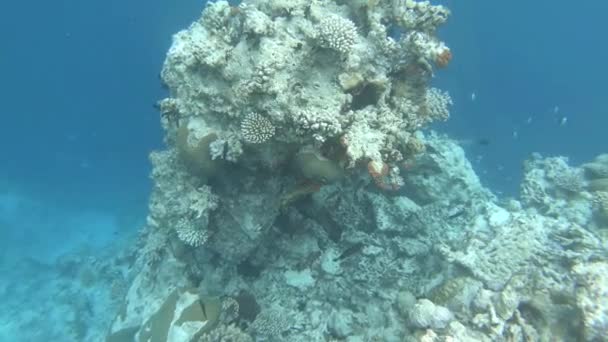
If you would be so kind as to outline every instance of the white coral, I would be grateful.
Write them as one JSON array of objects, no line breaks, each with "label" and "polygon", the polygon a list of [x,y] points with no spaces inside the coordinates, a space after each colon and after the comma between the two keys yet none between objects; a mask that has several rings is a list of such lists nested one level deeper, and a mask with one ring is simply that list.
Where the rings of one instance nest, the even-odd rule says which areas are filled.
[{"label": "white coral", "polygon": [[348,129],[343,140],[347,148],[347,154],[353,167],[358,160],[370,159],[378,162],[382,161],[381,151],[385,144],[385,134],[378,130],[370,127],[370,125],[364,120],[356,120]]},{"label": "white coral", "polygon": [[186,218],[181,218],[176,224],[174,228],[176,232],[179,239],[183,242],[191,246],[196,247],[201,246],[207,242],[209,236],[207,231],[202,227],[196,225],[195,222]]},{"label": "white coral", "polygon": [[339,115],[332,114],[329,110],[319,110],[315,111],[308,109],[303,109],[295,115],[294,120],[296,121],[298,133],[302,135],[312,135],[318,142],[324,142],[326,138],[335,136],[341,133],[342,129]]},{"label": "white coral", "polygon": [[396,20],[407,29],[429,32],[435,31],[437,27],[446,22],[450,14],[450,10],[441,5],[433,5],[428,1],[400,0],[394,0],[393,3]]},{"label": "white coral", "polygon": [[322,45],[338,51],[343,54],[346,54],[350,52],[357,39],[357,29],[355,25],[351,20],[335,15],[329,15],[321,20],[318,26],[318,32],[317,30],[318,37]]},{"label": "white coral", "polygon": [[[551,226],[559,225],[558,222],[541,216],[522,214],[524,215],[514,215],[511,219],[496,227],[491,228],[493,237],[490,241],[485,240],[482,235],[471,240],[466,250],[453,252],[444,247],[440,249],[443,254],[447,256],[448,260],[456,262],[467,268],[479,279],[485,282],[488,288],[495,290],[501,290],[512,276],[518,272],[522,272],[528,267],[529,263],[540,255],[544,254],[549,247],[547,229],[558,229]],[[489,205],[487,217],[483,219],[478,219],[479,230],[488,229],[490,217],[500,209]]]},{"label": "white coral", "polygon": [[449,108],[453,103],[453,102],[448,92],[435,88],[430,88],[426,94],[425,103],[428,116],[434,120],[439,120],[446,121],[449,117]]},{"label": "white coral", "polygon": [[436,305],[428,299],[419,299],[415,305],[409,313],[409,321],[414,327],[421,328],[425,328],[440,329],[445,328],[454,317],[450,310],[444,307]]},{"label": "white coral", "polygon": [[275,128],[271,121],[263,116],[257,113],[250,113],[245,117],[241,123],[241,132],[243,137],[245,141],[250,143],[257,144],[265,142],[274,136],[275,132]]},{"label": "white coral", "polygon": [[400,43],[410,54],[416,57],[419,61],[424,63],[426,68],[430,70],[432,69],[431,64],[437,61],[438,57],[450,49],[441,41],[429,34],[417,31],[413,31],[406,34]]}]

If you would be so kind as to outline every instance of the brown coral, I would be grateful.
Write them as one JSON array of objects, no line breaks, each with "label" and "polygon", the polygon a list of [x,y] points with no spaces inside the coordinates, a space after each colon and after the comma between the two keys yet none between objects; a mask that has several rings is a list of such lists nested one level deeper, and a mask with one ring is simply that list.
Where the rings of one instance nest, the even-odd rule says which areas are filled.
[{"label": "brown coral", "polygon": [[368,162],[367,168],[369,173],[377,187],[382,190],[392,192],[397,191],[403,186],[403,181],[399,175],[392,171],[390,167],[387,163],[374,161],[373,160]]},{"label": "brown coral", "polygon": [[449,48],[445,48],[442,52],[438,54],[435,60],[437,67],[442,68],[447,67],[452,58],[452,54],[450,49]]}]

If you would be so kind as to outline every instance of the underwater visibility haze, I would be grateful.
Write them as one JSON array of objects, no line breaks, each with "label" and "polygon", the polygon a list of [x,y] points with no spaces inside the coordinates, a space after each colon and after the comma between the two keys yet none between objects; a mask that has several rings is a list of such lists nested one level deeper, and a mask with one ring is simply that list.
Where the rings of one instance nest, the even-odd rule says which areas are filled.
[{"label": "underwater visibility haze", "polygon": [[3,120],[0,147],[0,341],[212,342],[281,341],[608,341],[608,157],[606,89],[608,46],[602,44],[601,25],[608,2],[583,2],[367,0],[120,1],[86,2],[62,0],[42,3],[7,2],[0,13]]}]

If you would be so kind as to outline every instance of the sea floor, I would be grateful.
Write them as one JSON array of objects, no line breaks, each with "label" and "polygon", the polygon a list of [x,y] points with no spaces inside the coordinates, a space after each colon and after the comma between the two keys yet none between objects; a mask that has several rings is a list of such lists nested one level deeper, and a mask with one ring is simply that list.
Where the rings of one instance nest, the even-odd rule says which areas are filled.
[{"label": "sea floor", "polygon": [[103,211],[71,205],[54,203],[47,198],[41,198],[17,191],[4,189],[0,194],[0,299],[2,306],[0,313],[0,341],[86,341],[101,340],[112,318],[128,284],[129,260],[124,253],[133,241],[140,218],[136,212],[126,218],[124,208],[117,212]]}]

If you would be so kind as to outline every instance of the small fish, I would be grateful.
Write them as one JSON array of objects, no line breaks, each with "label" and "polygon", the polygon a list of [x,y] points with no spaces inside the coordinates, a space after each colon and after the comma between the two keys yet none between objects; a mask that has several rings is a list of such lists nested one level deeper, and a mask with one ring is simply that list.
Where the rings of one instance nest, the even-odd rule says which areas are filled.
[{"label": "small fish", "polygon": [[200,301],[201,308],[203,312],[203,314],[205,318],[208,317],[206,311],[205,303],[202,301]]},{"label": "small fish", "polygon": [[532,116],[531,116],[527,118],[526,123],[526,124],[530,125],[528,124],[531,124],[533,120]]},{"label": "small fish", "polygon": [[512,134],[513,139],[518,139],[518,131],[516,130],[514,130]]},{"label": "small fish", "polygon": [[339,256],[334,259],[334,261],[342,260],[359,252],[363,249],[364,245],[364,243],[360,242],[358,242],[344,250]]},{"label": "small fish", "polygon": [[475,102],[476,98],[476,93],[474,92],[472,92],[470,96],[472,102]]},{"label": "small fish", "polygon": [[560,127],[561,126],[565,126],[568,120],[569,119],[565,116],[562,116],[559,122]]},{"label": "small fish", "polygon": [[458,143],[463,147],[470,147],[475,145],[486,146],[487,146],[491,144],[491,140],[489,138],[485,137],[480,137],[482,138],[472,139],[467,139],[457,140],[457,144]]},{"label": "small fish", "polygon": [[465,209],[461,208],[460,208],[454,212],[449,214],[446,218],[451,220],[459,217],[465,214]]},{"label": "small fish", "polygon": [[486,146],[490,145],[491,142],[489,138],[481,138],[477,140],[477,144],[481,146]]},{"label": "small fish", "polygon": [[556,114],[559,112],[560,108],[558,105],[555,105],[553,109],[553,112]]}]

